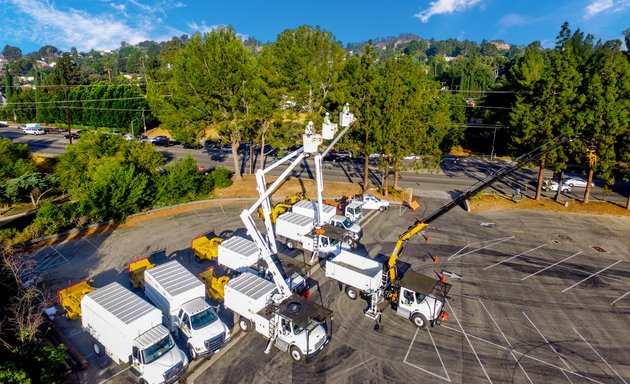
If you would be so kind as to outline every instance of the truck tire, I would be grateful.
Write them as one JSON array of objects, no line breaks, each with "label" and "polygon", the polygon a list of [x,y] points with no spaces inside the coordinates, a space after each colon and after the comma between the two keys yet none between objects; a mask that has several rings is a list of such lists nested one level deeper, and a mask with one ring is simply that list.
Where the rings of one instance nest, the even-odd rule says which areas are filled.
[{"label": "truck tire", "polygon": [[354,248],[356,246],[356,242],[355,241],[352,237],[348,236],[347,235],[344,239],[345,243],[346,242],[350,248]]},{"label": "truck tire", "polygon": [[384,206],[380,206],[378,209],[379,212],[384,212],[386,209],[386,207]]},{"label": "truck tire", "polygon": [[188,348],[191,359],[192,361],[197,360],[198,356],[198,354],[195,349],[192,345],[188,344]]},{"label": "truck tire", "polygon": [[103,348],[99,343],[95,342],[93,345],[93,348],[94,352],[97,356],[101,356],[102,352],[103,352]]},{"label": "truck tire", "polygon": [[239,326],[241,330],[245,333],[247,333],[251,330],[252,326],[252,324],[250,320],[243,317],[242,316],[239,320]]},{"label": "truck tire", "polygon": [[359,297],[359,293],[357,289],[353,287],[349,286],[347,286],[345,291],[347,295],[351,300],[355,300]]},{"label": "truck tire", "polygon": [[424,315],[419,313],[416,313],[411,316],[411,320],[419,329],[426,328],[428,321]]},{"label": "truck tire", "polygon": [[293,250],[295,247],[295,245],[292,240],[287,240],[286,243],[287,248],[291,250]]},{"label": "truck tire", "polygon": [[304,358],[303,354],[298,347],[294,346],[291,346],[289,352],[291,356],[292,359],[296,362],[302,362]]},{"label": "truck tire", "polygon": [[200,256],[196,255],[195,254],[195,259],[197,263],[202,263],[202,260]]}]

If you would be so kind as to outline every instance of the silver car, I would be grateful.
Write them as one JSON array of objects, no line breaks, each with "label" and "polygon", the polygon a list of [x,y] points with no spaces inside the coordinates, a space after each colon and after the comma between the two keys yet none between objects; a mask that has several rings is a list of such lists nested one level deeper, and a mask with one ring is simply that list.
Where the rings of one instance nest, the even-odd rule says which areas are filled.
[{"label": "silver car", "polygon": [[[571,187],[586,187],[588,183],[587,180],[584,179],[580,177],[570,177],[563,180],[563,184],[567,184]],[[591,187],[594,187],[594,183],[591,183]]]}]

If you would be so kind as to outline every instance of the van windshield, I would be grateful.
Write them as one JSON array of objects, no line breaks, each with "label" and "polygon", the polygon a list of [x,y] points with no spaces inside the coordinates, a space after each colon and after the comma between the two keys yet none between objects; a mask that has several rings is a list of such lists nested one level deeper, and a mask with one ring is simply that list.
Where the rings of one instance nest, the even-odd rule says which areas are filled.
[{"label": "van windshield", "polygon": [[192,329],[200,329],[214,322],[217,318],[217,313],[210,307],[205,310],[201,312],[191,316],[190,320],[191,322]]},{"label": "van windshield", "polygon": [[169,351],[175,346],[174,342],[171,335],[169,334],[154,344],[142,351],[143,356],[144,364],[149,364],[156,360]]}]

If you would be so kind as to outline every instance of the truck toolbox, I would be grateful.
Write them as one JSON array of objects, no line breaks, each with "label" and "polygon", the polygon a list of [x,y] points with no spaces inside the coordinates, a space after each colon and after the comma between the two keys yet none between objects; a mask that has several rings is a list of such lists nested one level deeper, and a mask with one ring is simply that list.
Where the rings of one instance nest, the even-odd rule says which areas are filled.
[{"label": "truck toolbox", "polygon": [[248,239],[238,236],[234,236],[224,241],[219,245],[218,260],[221,265],[236,271],[254,265],[260,257],[260,251],[254,242]]},{"label": "truck toolbox", "polygon": [[[305,200],[302,200],[293,205],[292,211],[311,218],[317,219],[318,209],[318,203]],[[327,204],[323,204],[322,209],[322,216],[323,222],[328,222],[332,216],[336,215],[336,207]]]},{"label": "truck toolbox", "polygon": [[225,288],[225,305],[233,311],[247,318],[250,318],[259,311],[266,306],[268,301],[272,294],[277,293],[277,289],[274,283],[256,275],[249,273],[244,273],[239,276],[229,281]]},{"label": "truck toolbox", "polygon": [[360,255],[355,254],[341,249],[341,252],[331,260],[326,261],[326,266],[325,275],[336,280],[363,291],[370,291],[377,290],[381,284],[383,269],[383,265],[379,262]]},{"label": "truck toolbox", "polygon": [[276,232],[277,234],[293,240],[299,240],[304,236],[311,232],[315,225],[314,219],[294,212],[288,212],[278,217],[276,224]]}]

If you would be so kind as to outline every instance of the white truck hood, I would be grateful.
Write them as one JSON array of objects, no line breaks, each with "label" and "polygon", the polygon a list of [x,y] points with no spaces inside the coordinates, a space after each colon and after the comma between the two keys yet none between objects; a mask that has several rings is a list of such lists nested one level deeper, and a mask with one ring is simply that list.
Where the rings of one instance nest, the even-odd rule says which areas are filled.
[{"label": "white truck hood", "polygon": [[311,354],[315,352],[322,346],[327,336],[326,331],[324,327],[320,325],[311,331],[309,335],[308,342],[309,342],[308,349],[308,354]]},{"label": "white truck hood", "polygon": [[195,335],[195,339],[199,340],[203,345],[203,342],[212,338],[224,332],[226,333],[225,337],[226,341],[229,336],[229,331],[222,321],[218,317],[216,320],[204,327],[199,329],[194,330]]},{"label": "white truck hood", "polygon": [[182,370],[185,370],[188,365],[188,359],[185,353],[176,346],[174,346],[171,350],[150,364],[144,366],[143,378],[150,384],[155,383],[163,383],[165,380],[163,375],[181,361],[182,363]]}]

